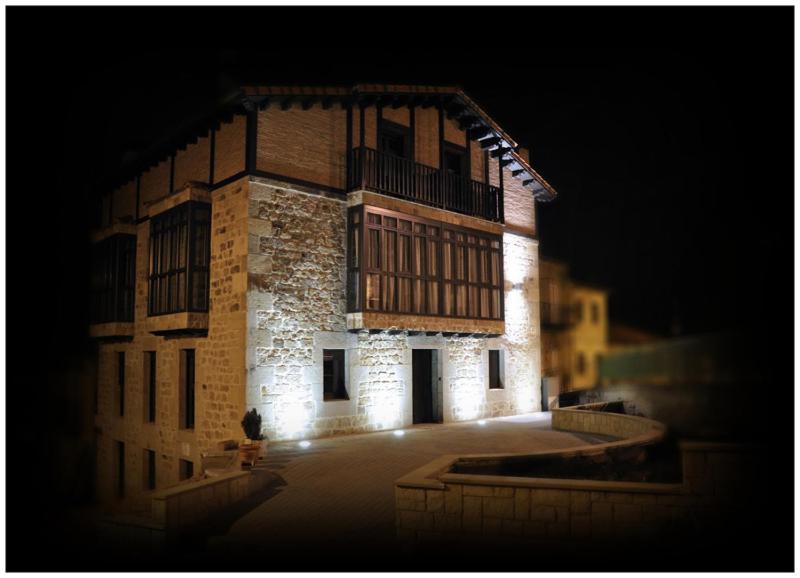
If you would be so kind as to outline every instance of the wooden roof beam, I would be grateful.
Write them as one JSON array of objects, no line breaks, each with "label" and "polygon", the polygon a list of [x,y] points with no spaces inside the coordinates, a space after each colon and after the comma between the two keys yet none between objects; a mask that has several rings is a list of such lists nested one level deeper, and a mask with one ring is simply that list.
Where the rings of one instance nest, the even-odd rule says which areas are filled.
[{"label": "wooden roof beam", "polygon": [[493,158],[499,158],[513,150],[509,147],[500,146],[490,152],[490,156]]},{"label": "wooden roof beam", "polygon": [[500,143],[503,140],[499,137],[491,137],[478,141],[482,149],[488,149]]}]

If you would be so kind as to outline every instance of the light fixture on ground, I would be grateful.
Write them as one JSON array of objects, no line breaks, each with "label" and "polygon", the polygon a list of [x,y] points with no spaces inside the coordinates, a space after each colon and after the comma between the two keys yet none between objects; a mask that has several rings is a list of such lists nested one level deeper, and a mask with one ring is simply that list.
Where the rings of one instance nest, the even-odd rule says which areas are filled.
[{"label": "light fixture on ground", "polygon": [[487,423],[485,419],[481,419],[476,423],[481,426],[485,426],[486,424]]},{"label": "light fixture on ground", "polygon": [[397,437],[401,437],[405,435],[405,434],[404,430],[396,430],[392,433]]},{"label": "light fixture on ground", "polygon": [[298,445],[302,448],[305,449],[309,447],[310,447],[311,443],[307,440],[302,440],[304,441],[300,441]]}]

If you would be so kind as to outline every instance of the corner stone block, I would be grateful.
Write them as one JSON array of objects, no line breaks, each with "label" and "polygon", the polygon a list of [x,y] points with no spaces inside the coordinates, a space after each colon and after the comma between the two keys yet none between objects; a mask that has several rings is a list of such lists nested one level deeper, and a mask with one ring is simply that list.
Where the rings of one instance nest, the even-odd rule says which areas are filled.
[{"label": "corner stone block", "polygon": [[591,501],[589,492],[577,491],[572,491],[570,494],[570,509],[573,514],[578,514],[589,513],[591,510]]},{"label": "corner stone block", "polygon": [[445,512],[450,513],[460,513],[462,510],[462,486],[458,485],[448,485],[444,493],[445,499]]},{"label": "corner stone block", "polygon": [[514,517],[518,520],[526,520],[530,518],[530,490],[521,488],[515,489],[514,502]]},{"label": "corner stone block", "polygon": [[484,516],[488,518],[497,518],[512,519],[514,516],[514,501],[510,498],[493,498],[485,498],[483,507],[484,511]]},{"label": "corner stone block", "polygon": [[479,486],[465,485],[463,488],[463,496],[472,496],[491,497],[493,494],[493,488],[486,486]]},{"label": "corner stone block", "polygon": [[426,490],[426,497],[427,511],[432,512],[439,512],[444,510],[444,492],[439,490]]},{"label": "corner stone block", "polygon": [[554,506],[570,506],[570,494],[569,490],[543,489],[535,489],[531,491],[531,503]]}]

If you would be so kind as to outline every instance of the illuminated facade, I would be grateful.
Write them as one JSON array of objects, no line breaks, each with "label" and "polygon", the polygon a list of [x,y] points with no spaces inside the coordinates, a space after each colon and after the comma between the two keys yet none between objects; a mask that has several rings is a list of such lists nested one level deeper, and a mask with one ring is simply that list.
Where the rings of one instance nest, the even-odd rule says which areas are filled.
[{"label": "illuminated facade", "polygon": [[535,411],[540,407],[539,275],[534,202],[556,194],[530,166],[527,153],[458,88],[360,85],[352,88],[247,87],[213,118],[171,141],[174,148],[159,150],[103,199],[103,223],[96,235],[94,336],[99,340],[97,406],[99,487],[103,496],[136,496],[200,472],[200,454],[224,439],[242,439],[239,422],[247,409],[256,408],[263,417],[264,432],[271,440],[298,439],[403,427],[420,422],[448,422]]}]

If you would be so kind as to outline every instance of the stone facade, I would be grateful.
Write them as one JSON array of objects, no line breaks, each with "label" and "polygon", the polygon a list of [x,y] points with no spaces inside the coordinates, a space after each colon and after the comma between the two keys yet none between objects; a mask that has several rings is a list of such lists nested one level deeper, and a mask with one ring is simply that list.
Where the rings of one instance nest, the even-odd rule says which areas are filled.
[{"label": "stone facade", "polygon": [[[377,148],[379,119],[375,106],[365,106],[362,136],[359,112],[311,100],[300,108],[275,106],[227,118],[105,197],[102,225],[107,230],[124,224],[137,238],[134,322],[91,327],[99,342],[97,438],[100,498],[111,502],[116,492],[116,441],[125,443],[125,493],[129,506],[143,503],[147,449],[156,453],[156,486],[159,490],[179,482],[180,459],[193,462],[199,475],[200,454],[226,439],[243,439],[240,422],[245,411],[255,407],[262,416],[264,433],[272,440],[289,440],[411,426],[413,419],[413,349],[435,349],[442,392],[442,419],[448,422],[538,410],[540,385],[538,283],[538,256],[532,194],[474,142],[470,148],[472,177],[483,182],[487,158],[490,182],[497,185],[501,169],[509,191],[506,205],[507,225],[371,192],[346,190],[347,134],[352,136],[351,144]],[[348,208],[361,202],[503,237],[505,319],[453,319],[435,316],[346,314],[346,225]],[[188,199],[211,202],[209,310],[148,317],[149,218]],[[466,135],[455,120],[447,117],[440,135],[438,110],[421,105],[413,110],[384,106],[385,119],[402,124],[414,123],[414,160],[438,168],[443,142],[466,145]],[[180,428],[181,350],[195,350],[195,428]],[[345,349],[345,382],[349,399],[325,400],[323,393],[323,350]],[[147,352],[156,354],[156,421],[146,420]],[[503,388],[488,389],[490,349],[502,349]],[[117,366],[119,353],[125,353],[124,415],[119,416]]]}]

